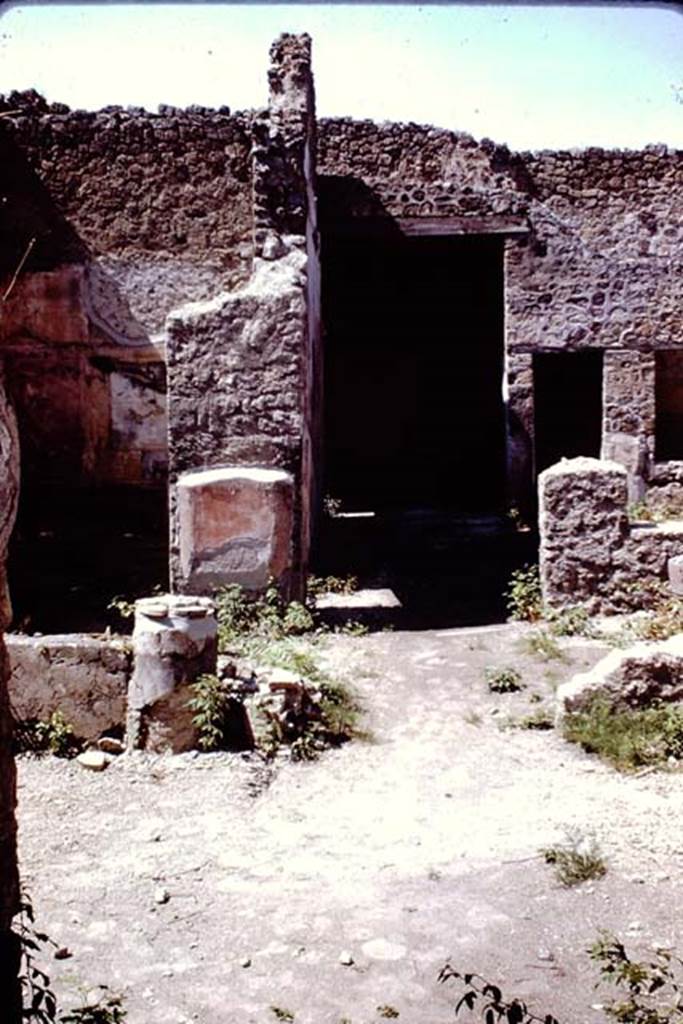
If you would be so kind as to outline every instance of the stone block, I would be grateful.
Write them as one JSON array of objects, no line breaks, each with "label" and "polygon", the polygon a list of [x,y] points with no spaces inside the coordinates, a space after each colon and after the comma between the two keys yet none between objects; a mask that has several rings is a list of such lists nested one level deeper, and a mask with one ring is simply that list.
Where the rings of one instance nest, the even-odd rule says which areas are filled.
[{"label": "stone block", "polygon": [[187,687],[201,675],[215,673],[217,654],[217,627],[213,602],[207,598],[165,595],[136,602],[135,625],[133,636],[134,668],[128,691],[127,744],[129,748],[177,752],[195,747],[196,735],[188,702],[192,696]]},{"label": "stone block", "polygon": [[126,695],[131,664],[130,644],[120,639],[111,640],[83,635],[68,635],[36,636],[6,635],[6,643],[10,666],[9,694],[15,718],[47,720],[53,712],[60,711],[78,737],[92,741],[111,728],[123,728],[126,718]]},{"label": "stone block", "polygon": [[187,473],[180,477],[177,487],[181,588],[188,593],[210,592],[229,584],[239,584],[250,590],[264,589],[271,578],[277,581],[284,579],[292,565],[293,479],[287,472],[272,469],[233,467]]},{"label": "stone block", "polygon": [[614,708],[644,708],[660,702],[675,702],[683,700],[683,634],[678,634],[665,641],[654,643],[640,642],[628,648],[612,651],[587,672],[578,674],[557,689],[558,717],[560,721],[566,714],[581,711],[596,697],[604,698]]},{"label": "stone block", "polygon": [[608,593],[617,555],[624,547],[628,534],[627,501],[627,473],[622,465],[611,461],[581,457],[566,459],[544,471],[539,478],[540,569],[544,603],[554,607],[585,602],[597,602]]},{"label": "stone block", "polygon": [[668,577],[671,588],[676,595],[683,596],[683,554],[669,558],[667,565]]}]

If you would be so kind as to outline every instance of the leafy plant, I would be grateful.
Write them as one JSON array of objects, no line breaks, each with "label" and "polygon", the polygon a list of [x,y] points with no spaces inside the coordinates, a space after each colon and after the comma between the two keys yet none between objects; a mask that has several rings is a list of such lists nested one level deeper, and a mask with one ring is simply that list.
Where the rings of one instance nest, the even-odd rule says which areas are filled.
[{"label": "leafy plant", "polygon": [[683,760],[683,708],[672,703],[643,709],[618,709],[603,698],[596,696],[583,710],[566,716],[563,726],[564,735],[567,740],[580,744],[587,752],[596,754],[622,771],[630,771],[645,766],[663,766],[671,760],[678,761]]},{"label": "leafy plant", "polygon": [[[603,931],[588,951],[590,957],[599,967],[600,981],[611,985],[619,992],[602,1007],[606,1016],[622,1024],[679,1024],[683,1019],[683,985],[679,970],[683,965],[683,960],[667,949],[658,949],[650,960],[640,961],[631,959],[621,941],[611,933]],[[551,1013],[538,1014],[531,1011],[522,999],[504,997],[501,988],[475,973],[461,973],[447,963],[438,974],[440,983],[454,982],[464,989],[455,1007],[456,1017],[463,1010],[480,1013],[487,1024],[504,1021],[508,1024],[560,1024]]]},{"label": "leafy plant", "polygon": [[96,1002],[85,1001],[79,1006],[60,1014],[57,1024],[121,1024],[128,1015],[122,1005],[121,997],[115,993],[107,994],[111,990],[106,986],[98,986],[102,994]]},{"label": "leafy plant", "polygon": [[190,686],[192,696],[187,705],[193,713],[192,720],[198,734],[198,743],[203,751],[215,751],[225,748],[228,726],[228,718],[235,702],[230,684],[208,673],[199,677],[195,683]]},{"label": "leafy plant", "polygon": [[586,837],[578,833],[569,833],[565,844],[557,844],[544,848],[540,851],[547,863],[554,866],[556,879],[567,888],[604,876],[608,868],[595,837]]},{"label": "leafy plant", "polygon": [[82,749],[82,743],[76,738],[73,728],[67,721],[61,711],[55,710],[48,720],[29,719],[21,720],[15,719],[13,729],[13,741],[15,753],[32,753],[37,754],[50,753],[58,757],[68,758],[73,757]]},{"label": "leafy plant", "polygon": [[103,985],[97,986],[102,993],[101,997],[94,1002],[87,1000],[80,1006],[64,1011],[59,1010],[49,975],[37,965],[36,960],[44,945],[56,947],[56,943],[44,932],[37,930],[32,902],[28,894],[22,890],[20,907],[13,924],[13,930],[19,942],[20,950],[19,980],[21,987],[23,1011],[21,1019],[36,1024],[122,1024],[126,1017],[120,996],[110,992],[109,988]]},{"label": "leafy plant", "polygon": [[505,667],[498,668],[490,667],[486,667],[484,671],[485,678],[489,691],[497,693],[506,693],[517,692],[524,688],[521,674],[515,668]]},{"label": "leafy plant", "polygon": [[518,621],[526,621],[535,622],[542,618],[543,614],[542,596],[539,569],[537,565],[528,565],[513,572],[507,589],[505,593],[507,608],[511,618]]},{"label": "leafy plant", "polygon": [[614,997],[605,1008],[605,1013],[613,1019],[624,1024],[672,1024],[683,1019],[683,987],[673,968],[683,966],[683,961],[668,950],[659,948],[650,961],[635,961],[629,957],[624,946],[618,938],[609,932],[602,932],[599,938],[589,950],[590,958],[600,965],[601,979],[624,991],[623,998]]},{"label": "leafy plant", "polygon": [[628,505],[627,512],[628,517],[631,522],[653,522],[655,518],[653,510],[648,506],[646,501],[641,500]]},{"label": "leafy plant", "polygon": [[672,594],[666,594],[649,610],[647,615],[637,622],[632,624],[630,632],[634,639],[659,641],[667,639],[672,636],[683,631],[683,601],[678,597]]},{"label": "leafy plant", "polygon": [[541,1024],[559,1024],[556,1018],[549,1014],[539,1016],[531,1012],[525,1002],[518,998],[507,1000],[498,986],[489,982],[477,973],[461,973],[453,968],[450,964],[446,964],[439,973],[438,979],[441,983],[456,981],[464,986],[464,992],[454,1007],[456,1016],[464,1009],[474,1013],[480,1009],[486,1024],[493,1024],[497,1021],[504,1021],[508,1024],[532,1024],[537,1021]]}]

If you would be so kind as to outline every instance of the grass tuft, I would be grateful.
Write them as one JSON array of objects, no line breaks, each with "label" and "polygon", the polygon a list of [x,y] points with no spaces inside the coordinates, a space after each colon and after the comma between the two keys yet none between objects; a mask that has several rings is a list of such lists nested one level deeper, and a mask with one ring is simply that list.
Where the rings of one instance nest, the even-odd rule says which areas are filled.
[{"label": "grass tuft", "polygon": [[586,837],[579,833],[568,833],[565,844],[555,844],[540,851],[546,863],[554,866],[556,878],[566,888],[573,887],[587,881],[599,878],[606,874],[607,866],[595,837]]},{"label": "grass tuft", "polygon": [[594,753],[621,771],[632,771],[649,766],[660,767],[683,760],[683,707],[675,704],[663,705],[642,709],[616,709],[603,698],[595,697],[584,710],[567,716],[563,728],[565,739],[578,744],[589,753]]}]

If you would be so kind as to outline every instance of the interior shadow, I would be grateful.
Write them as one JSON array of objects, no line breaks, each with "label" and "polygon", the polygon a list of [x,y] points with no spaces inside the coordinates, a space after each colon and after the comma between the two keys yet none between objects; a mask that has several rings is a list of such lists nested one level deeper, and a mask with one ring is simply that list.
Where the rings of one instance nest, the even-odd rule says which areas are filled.
[{"label": "interior shadow", "polygon": [[367,188],[349,180],[326,181],[321,208],[321,291],[324,332],[324,489],[328,509],[338,512],[321,523],[315,568],[319,574],[356,575],[361,585],[392,589],[402,608],[367,612],[372,618],[383,617],[408,628],[500,621],[505,617],[504,592],[513,568],[534,557],[534,537],[517,532],[506,514],[505,414],[502,389],[504,368],[503,240],[498,236],[406,235]]},{"label": "interior shadow", "polygon": [[503,516],[469,517],[427,508],[377,513],[371,517],[327,516],[321,527],[315,571],[322,576],[356,576],[360,588],[390,590],[398,600],[399,607],[379,607],[335,609],[323,615],[329,622],[359,621],[371,628],[427,629],[504,622],[508,614],[505,596],[513,570],[536,561],[538,541],[535,532],[518,530],[512,521]]}]

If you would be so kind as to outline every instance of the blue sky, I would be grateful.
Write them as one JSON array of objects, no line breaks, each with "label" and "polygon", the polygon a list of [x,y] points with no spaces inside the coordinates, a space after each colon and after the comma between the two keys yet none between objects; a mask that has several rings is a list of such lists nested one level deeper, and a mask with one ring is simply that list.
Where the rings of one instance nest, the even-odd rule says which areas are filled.
[{"label": "blue sky", "polygon": [[159,103],[246,108],[265,104],[267,55],[270,42],[282,31],[309,31],[314,40],[314,66],[319,114],[424,122],[493,138],[517,148],[569,147],[588,145],[635,147],[656,141],[683,148],[683,8],[670,4],[536,5],[446,4],[435,5],[253,4],[167,4],[60,4],[18,3],[3,6],[0,21],[0,92],[34,87],[49,98],[93,110],[107,104],[138,105],[154,110]]}]

